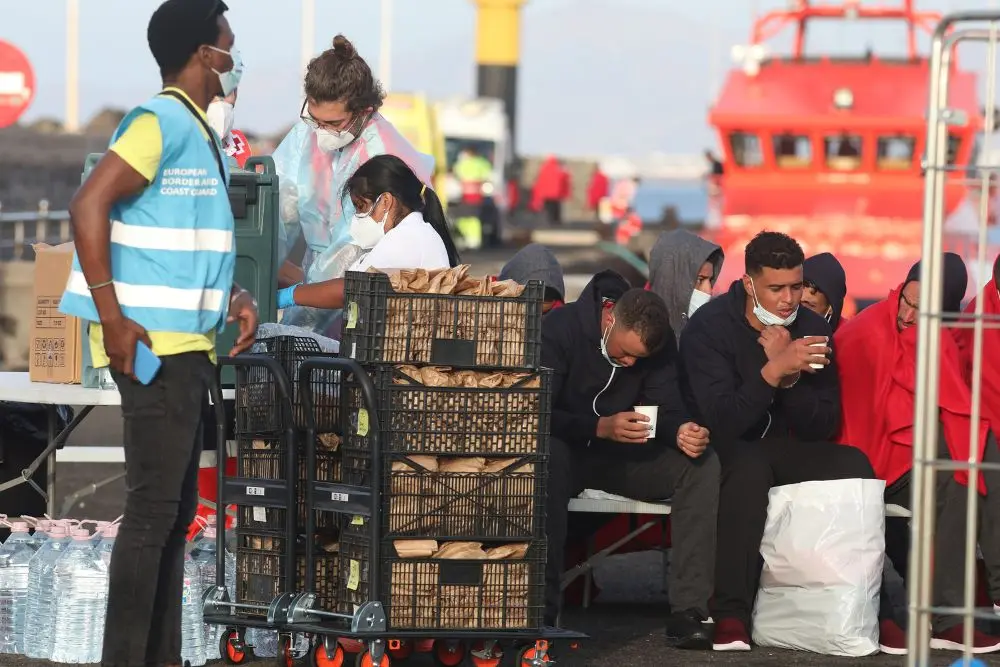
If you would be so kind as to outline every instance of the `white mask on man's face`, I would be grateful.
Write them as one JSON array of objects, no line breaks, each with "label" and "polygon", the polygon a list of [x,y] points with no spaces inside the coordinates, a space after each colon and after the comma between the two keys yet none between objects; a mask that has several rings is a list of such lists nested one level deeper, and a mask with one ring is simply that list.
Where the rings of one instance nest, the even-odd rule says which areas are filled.
[{"label": "white mask on man's face", "polygon": [[215,100],[208,107],[207,112],[208,122],[210,126],[219,136],[223,141],[229,135],[233,128],[234,124],[234,108],[232,104],[223,100]]},{"label": "white mask on man's face", "polygon": [[708,303],[711,299],[711,295],[696,289],[692,291],[692,292],[689,302],[689,306],[687,314],[689,318],[702,306]]},{"label": "white mask on man's face", "polygon": [[796,319],[799,308],[797,306],[786,319],[765,309],[760,303],[755,291],[755,286],[751,277],[750,281],[752,297],[754,301],[754,307],[753,312],[756,318],[765,326],[790,326]]}]

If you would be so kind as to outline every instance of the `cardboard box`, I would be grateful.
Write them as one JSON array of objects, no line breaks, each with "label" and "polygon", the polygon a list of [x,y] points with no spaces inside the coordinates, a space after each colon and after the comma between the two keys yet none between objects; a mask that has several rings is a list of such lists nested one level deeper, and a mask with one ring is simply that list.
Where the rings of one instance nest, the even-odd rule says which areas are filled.
[{"label": "cardboard box", "polygon": [[74,249],[74,244],[70,242],[56,246],[39,243],[35,245],[34,306],[30,343],[29,375],[31,381],[64,384],[76,384],[81,382],[83,333],[83,328],[78,318],[65,315],[58,311],[60,303],[71,272]]}]

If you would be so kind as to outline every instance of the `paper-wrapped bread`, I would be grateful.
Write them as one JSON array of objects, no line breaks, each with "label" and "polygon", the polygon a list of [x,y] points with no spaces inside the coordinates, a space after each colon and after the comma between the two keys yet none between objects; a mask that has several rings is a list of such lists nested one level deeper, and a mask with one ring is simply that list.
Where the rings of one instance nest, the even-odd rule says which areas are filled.
[{"label": "paper-wrapped bread", "polygon": [[482,548],[482,544],[478,542],[448,542],[443,545],[434,553],[433,558],[438,559],[481,560],[486,560],[486,555]]},{"label": "paper-wrapped bread", "polygon": [[428,558],[432,556],[439,550],[437,540],[395,540],[393,544],[397,554],[401,558]]}]

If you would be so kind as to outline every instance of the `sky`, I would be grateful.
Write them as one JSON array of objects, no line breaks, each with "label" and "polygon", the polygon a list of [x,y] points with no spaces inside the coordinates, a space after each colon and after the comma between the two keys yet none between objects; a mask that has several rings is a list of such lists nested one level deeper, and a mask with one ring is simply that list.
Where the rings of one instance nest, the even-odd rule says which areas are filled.
[{"label": "sky", "polygon": [[[523,11],[518,120],[518,149],[525,153],[553,153],[572,156],[674,154],[696,153],[716,142],[705,117],[728,69],[733,65],[731,46],[747,43],[754,13],[787,6],[787,0],[704,0],[694,3],[665,0],[528,0]],[[230,21],[246,66],[237,109],[237,127],[260,133],[278,133],[296,120],[301,104],[301,20],[299,0],[228,0]],[[475,9],[472,0],[393,0],[390,90],[425,92],[433,98],[473,95],[475,88]],[[146,25],[159,0],[80,0],[80,119],[85,123],[102,107],[129,108],[159,90],[159,75],[146,43]],[[35,67],[37,95],[24,121],[65,115],[65,0],[3,1],[0,37],[24,50]],[[348,36],[377,73],[380,69],[380,0],[317,0],[314,38],[317,51],[326,47],[338,31]],[[899,53],[903,47],[903,30],[894,27],[829,23],[810,30],[809,51],[857,53],[872,44],[878,52]],[[1000,6],[999,0],[916,0],[919,9],[943,11]],[[788,44],[787,34],[771,48],[780,53]]]}]

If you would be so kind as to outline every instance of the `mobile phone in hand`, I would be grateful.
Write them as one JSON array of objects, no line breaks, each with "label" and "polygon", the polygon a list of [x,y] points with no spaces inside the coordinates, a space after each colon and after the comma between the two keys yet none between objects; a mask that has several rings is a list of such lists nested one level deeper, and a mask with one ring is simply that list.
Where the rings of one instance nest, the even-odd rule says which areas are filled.
[{"label": "mobile phone in hand", "polygon": [[150,349],[144,342],[138,340],[133,367],[134,374],[141,384],[148,385],[152,382],[160,369],[162,362]]}]

